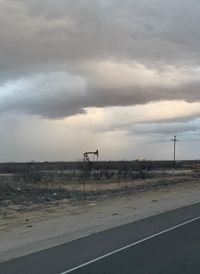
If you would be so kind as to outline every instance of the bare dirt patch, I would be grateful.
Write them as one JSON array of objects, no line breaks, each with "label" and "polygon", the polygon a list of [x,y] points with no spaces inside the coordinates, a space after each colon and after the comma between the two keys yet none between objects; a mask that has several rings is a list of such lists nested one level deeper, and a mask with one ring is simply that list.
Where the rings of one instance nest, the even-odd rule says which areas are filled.
[{"label": "bare dirt patch", "polygon": [[[32,189],[22,189],[28,186],[21,185],[15,186],[5,190],[11,192],[10,195],[4,194],[1,196],[0,217],[0,261],[6,260],[21,256],[70,241],[93,233],[138,220],[170,210],[200,202],[200,180],[191,176],[181,176],[175,177],[171,177],[124,182],[107,184],[100,186],[98,182],[92,185],[91,182],[86,183],[85,188],[81,184],[74,185],[64,184],[58,185],[46,183],[45,184],[29,185]],[[54,194],[58,189],[63,192],[61,196]],[[46,200],[41,197],[50,197],[50,200]]]},{"label": "bare dirt patch", "polygon": [[[0,229],[5,229],[15,224],[25,224],[29,225],[30,221],[45,220],[52,217],[68,214],[71,216],[80,214],[87,211],[98,202],[105,201],[103,200],[119,199],[123,197],[134,195],[152,190],[161,190],[167,192],[171,186],[200,184],[200,179],[185,175],[183,176],[169,176],[165,178],[154,178],[143,180],[139,180],[119,182],[111,182],[107,183],[90,181],[82,183],[78,182],[68,183],[52,183],[26,184],[22,183],[0,184]],[[158,199],[152,199],[152,203],[157,203]]]}]

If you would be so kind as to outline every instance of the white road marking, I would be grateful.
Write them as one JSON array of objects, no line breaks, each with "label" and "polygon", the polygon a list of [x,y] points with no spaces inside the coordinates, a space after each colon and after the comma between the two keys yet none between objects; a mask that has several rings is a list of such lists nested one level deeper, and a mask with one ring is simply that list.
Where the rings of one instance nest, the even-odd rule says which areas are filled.
[{"label": "white road marking", "polygon": [[101,256],[96,258],[96,259],[91,260],[78,266],[65,271],[58,274],[65,274],[70,273],[76,270],[84,267],[88,265],[98,261],[105,258],[129,248],[146,241],[150,239],[154,238],[158,236],[166,233],[180,227],[195,221],[200,219],[200,215],[199,217],[197,217],[188,221],[184,222],[180,224],[164,230],[155,234],[152,235],[140,240],[130,244],[118,249]]}]

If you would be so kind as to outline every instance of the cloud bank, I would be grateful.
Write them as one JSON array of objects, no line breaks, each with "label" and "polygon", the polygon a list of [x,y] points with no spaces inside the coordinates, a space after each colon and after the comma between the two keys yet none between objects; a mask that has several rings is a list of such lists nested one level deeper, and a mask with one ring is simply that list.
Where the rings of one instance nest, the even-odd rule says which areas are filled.
[{"label": "cloud bank", "polygon": [[[123,158],[132,158],[131,146],[138,159],[141,147],[146,151],[148,157],[171,157],[171,152],[162,148],[148,147],[148,142],[168,139],[174,134],[184,135],[191,139],[198,137],[200,124],[200,54],[199,50],[200,38],[199,18],[200,4],[198,0],[92,0],[0,0],[0,130],[2,138],[0,159],[14,159],[18,160],[29,159],[78,159],[81,151],[99,147],[108,158],[119,158],[124,153]],[[189,157],[198,156],[194,145],[183,154]],[[33,137],[37,131],[37,138]]]},{"label": "cloud bank", "polygon": [[128,106],[163,100],[184,100],[188,102],[200,101],[199,39],[200,39],[198,24],[200,5],[199,1],[174,0],[169,3],[163,0],[143,1],[119,0],[115,1],[101,0],[54,1],[10,0],[0,0],[0,12],[1,24],[0,33],[1,39],[0,64],[1,93],[0,112],[15,110],[30,113],[53,119],[62,118],[84,112],[84,107]]}]

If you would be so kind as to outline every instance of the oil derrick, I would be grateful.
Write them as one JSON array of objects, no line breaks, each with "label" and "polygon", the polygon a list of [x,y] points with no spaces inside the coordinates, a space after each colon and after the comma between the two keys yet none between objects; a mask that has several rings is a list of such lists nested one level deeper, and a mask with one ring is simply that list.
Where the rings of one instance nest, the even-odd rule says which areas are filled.
[{"label": "oil derrick", "polygon": [[[84,176],[85,178],[89,178],[90,176],[91,171],[93,162],[94,162],[96,156],[96,160],[98,158],[99,154],[98,148],[95,152],[86,152],[83,154],[84,170]],[[93,158],[91,161],[90,157],[92,154]]]}]

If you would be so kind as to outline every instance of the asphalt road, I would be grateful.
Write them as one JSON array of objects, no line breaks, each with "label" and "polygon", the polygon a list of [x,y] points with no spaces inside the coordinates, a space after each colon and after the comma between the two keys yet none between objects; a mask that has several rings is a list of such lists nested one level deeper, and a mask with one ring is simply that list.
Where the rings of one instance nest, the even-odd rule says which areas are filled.
[{"label": "asphalt road", "polygon": [[125,225],[99,233],[55,247],[39,252],[0,264],[0,274],[65,274],[69,273],[76,274],[139,274],[143,273],[148,274],[166,273],[187,274],[200,273],[200,204],[186,207]]}]

